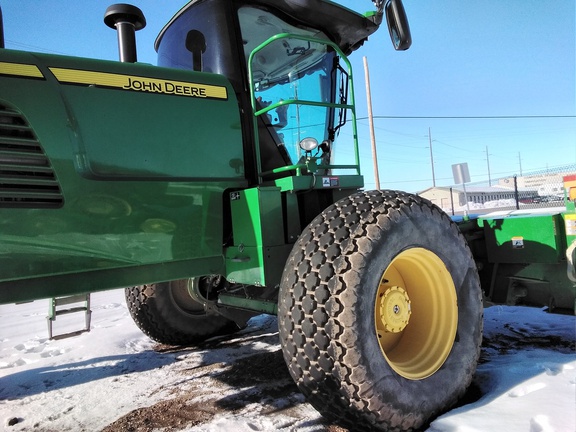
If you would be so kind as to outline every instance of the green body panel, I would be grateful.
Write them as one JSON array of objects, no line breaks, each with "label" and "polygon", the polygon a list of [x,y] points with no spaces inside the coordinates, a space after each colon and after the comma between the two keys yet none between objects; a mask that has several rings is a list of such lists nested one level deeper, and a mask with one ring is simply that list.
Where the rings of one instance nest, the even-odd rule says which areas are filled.
[{"label": "green body panel", "polygon": [[[226,189],[246,187],[242,166],[243,148],[237,101],[227,80],[221,76],[153,67],[148,65],[120,63],[0,50],[0,104],[23,118],[48,162],[44,169],[52,171],[62,198],[60,203],[47,208],[34,200],[24,206],[10,197],[15,183],[20,187],[31,179],[13,179],[15,167],[9,127],[1,124],[0,153],[0,303],[50,296],[52,291],[79,291],[78,284],[89,290],[126,286],[126,282],[149,282],[225,271],[222,257],[223,197]],[[190,83],[189,88],[218,89],[217,97],[196,97],[186,94],[183,83]],[[151,83],[148,91],[120,88],[143,77]],[[41,286],[46,287],[54,276],[63,287],[53,287],[40,296]],[[28,76],[25,67],[18,65],[37,65],[40,76]],[[131,270],[134,278],[119,277],[118,269]],[[55,74],[55,70],[67,70],[68,77]],[[174,263],[175,272],[166,271]],[[6,65],[16,67],[15,74]],[[141,268],[143,277],[136,277]]]},{"label": "green body panel", "polygon": [[574,311],[576,296],[576,285],[567,279],[566,270],[566,262],[559,263],[501,264],[496,265],[492,279],[490,302],[497,304],[545,306],[549,307],[552,312],[557,307],[568,311]]},{"label": "green body panel", "polygon": [[[1,62],[37,64],[45,79],[32,79],[21,77],[5,77],[0,81],[1,99],[14,105],[26,116],[50,158],[70,159],[73,154],[75,168],[84,177],[106,180],[122,178],[139,179],[188,179],[196,181],[200,179],[243,179],[243,173],[236,162],[244,160],[237,100],[228,81],[220,75],[161,68],[153,66],[35,54],[2,50],[0,57]],[[177,83],[187,82],[191,85],[210,86],[221,89],[226,98],[195,97],[169,92],[131,90],[123,88],[136,81],[136,77],[159,81],[161,91],[172,88]],[[53,74],[55,69],[66,69],[71,78],[61,78],[60,83]],[[68,83],[63,80],[79,80],[83,83]],[[86,71],[97,73],[89,76],[80,74]],[[214,158],[215,149],[220,157]],[[89,82],[108,83],[94,85]]]},{"label": "green body panel", "polygon": [[226,259],[227,279],[236,283],[265,286],[274,286],[279,283],[282,271],[291,248],[291,244],[286,244],[284,231],[285,219],[298,219],[298,213],[284,216],[280,189],[276,187],[258,187],[236,192],[232,192],[230,198],[234,239],[234,245],[228,248],[226,252]]},{"label": "green body panel", "polygon": [[291,216],[286,218],[285,222],[286,234],[286,238],[288,242],[292,244],[296,242],[296,241],[303,229],[300,219],[297,215],[299,214],[298,209],[298,198],[296,193],[285,193],[284,197],[286,205],[286,214]]},{"label": "green body panel", "polygon": [[[576,238],[572,224],[576,222],[574,213],[553,211],[529,213],[524,211],[501,215],[499,214],[483,216],[476,221],[483,235],[469,234],[475,232],[469,223],[465,229],[478,262],[486,261],[479,267],[487,300],[496,304],[547,306],[552,310],[557,308],[575,311],[576,285],[568,276],[566,253],[567,248]],[[478,238],[483,240],[476,244]],[[461,224],[461,230],[466,225]]]},{"label": "green body panel", "polygon": [[259,245],[276,246],[284,244],[282,208],[280,189],[275,187],[257,187],[231,193],[230,200],[231,200],[232,220],[235,246],[255,246]]},{"label": "green body panel", "polygon": [[178,279],[184,279],[194,275],[224,273],[224,258],[220,255],[211,257],[196,258],[180,261],[171,261],[159,264],[143,265],[100,269],[48,275],[37,277],[23,278],[1,283],[0,288],[0,304],[7,303],[22,302],[49,297],[65,296],[78,293],[84,293]]},{"label": "green body panel", "polygon": [[489,262],[496,263],[557,263],[563,259],[566,247],[562,216],[558,214],[552,214],[536,215],[532,214],[512,217],[482,218]]},{"label": "green body panel", "polygon": [[274,287],[278,285],[289,254],[292,248],[292,244],[272,247],[261,246],[238,248],[233,247],[227,249],[225,257],[226,259],[226,277],[230,282],[250,285],[261,286]]}]

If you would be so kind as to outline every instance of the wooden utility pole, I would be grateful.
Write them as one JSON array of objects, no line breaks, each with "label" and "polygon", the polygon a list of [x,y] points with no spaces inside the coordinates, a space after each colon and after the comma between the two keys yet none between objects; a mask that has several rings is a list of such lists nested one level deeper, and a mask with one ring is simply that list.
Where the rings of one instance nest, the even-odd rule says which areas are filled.
[{"label": "wooden utility pole", "polygon": [[375,184],[376,189],[379,190],[380,188],[379,174],[377,156],[376,144],[374,127],[372,107],[370,82],[367,58],[365,55],[363,58],[364,63],[365,75],[366,87],[367,103],[369,124],[370,132],[372,153]]}]

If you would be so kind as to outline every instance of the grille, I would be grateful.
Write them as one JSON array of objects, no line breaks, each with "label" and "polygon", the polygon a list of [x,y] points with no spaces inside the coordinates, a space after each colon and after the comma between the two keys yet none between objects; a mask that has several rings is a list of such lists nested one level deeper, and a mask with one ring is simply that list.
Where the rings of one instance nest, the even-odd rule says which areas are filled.
[{"label": "grille", "polygon": [[0,104],[0,208],[60,208],[63,204],[63,197],[57,180],[51,165],[33,131],[25,118],[21,113],[5,104]]}]

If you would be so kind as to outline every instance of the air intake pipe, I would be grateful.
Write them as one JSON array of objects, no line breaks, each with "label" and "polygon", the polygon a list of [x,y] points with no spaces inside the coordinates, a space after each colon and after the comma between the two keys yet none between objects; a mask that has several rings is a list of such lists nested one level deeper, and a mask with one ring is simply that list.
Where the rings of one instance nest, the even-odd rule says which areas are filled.
[{"label": "air intake pipe", "polygon": [[119,57],[121,62],[129,62],[133,63],[137,61],[136,44],[135,32],[145,27],[146,21],[143,13],[138,7],[127,4],[115,4],[107,7],[104,17],[105,24],[109,27],[117,30],[118,35]]}]

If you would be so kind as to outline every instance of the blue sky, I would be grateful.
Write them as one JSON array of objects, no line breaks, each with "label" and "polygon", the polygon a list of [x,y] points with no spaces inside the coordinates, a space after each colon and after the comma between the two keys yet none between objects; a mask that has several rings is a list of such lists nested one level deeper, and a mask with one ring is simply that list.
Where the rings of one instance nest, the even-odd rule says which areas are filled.
[{"label": "blue sky", "polygon": [[[362,161],[367,187],[374,187],[365,96],[363,57],[367,57],[369,63],[381,187],[388,187],[415,192],[432,186],[429,129],[431,134],[436,185],[449,185],[453,183],[451,164],[467,162],[473,182],[488,180],[488,166],[492,178],[554,168],[567,164],[576,164],[576,5],[574,0],[475,0],[404,0],[413,38],[413,46],[406,52],[394,52],[384,26],[359,50],[350,57],[354,67],[358,111]],[[6,48],[117,60],[116,34],[104,25],[102,19],[105,9],[113,1],[95,0],[86,1],[70,0],[2,0]],[[148,25],[137,35],[139,61],[155,64],[154,39],[164,24],[187,1],[183,0],[133,0],[145,13]],[[341,4],[360,12],[373,9],[370,0],[340,0]]]}]

